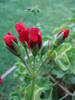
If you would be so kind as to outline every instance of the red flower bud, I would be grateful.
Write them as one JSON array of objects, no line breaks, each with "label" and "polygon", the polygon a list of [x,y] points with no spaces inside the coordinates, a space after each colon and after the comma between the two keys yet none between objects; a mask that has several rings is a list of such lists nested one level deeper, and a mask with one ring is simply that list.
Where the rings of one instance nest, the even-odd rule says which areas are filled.
[{"label": "red flower bud", "polygon": [[64,35],[62,41],[63,41],[68,37],[69,33],[69,29],[65,29],[67,30],[62,30],[62,31],[58,33],[57,37],[64,32]]},{"label": "red flower bud", "polygon": [[2,84],[2,79],[0,77],[0,84]]},{"label": "red flower bud", "polygon": [[13,46],[13,41],[17,43],[17,41],[16,37],[14,37],[9,31],[8,34],[5,35],[4,38],[5,43],[8,47],[12,49],[14,45]]},{"label": "red flower bud", "polygon": [[24,23],[20,22],[21,23],[16,23],[16,31],[17,31],[19,36],[19,40],[24,44],[26,43],[24,42],[28,42],[28,33],[27,29],[24,25]]},{"label": "red flower bud", "polygon": [[28,30],[29,34],[29,40],[28,44],[31,49],[34,47],[36,46],[34,45],[38,45],[39,49],[41,47],[42,43],[42,36],[39,28],[30,27]]}]

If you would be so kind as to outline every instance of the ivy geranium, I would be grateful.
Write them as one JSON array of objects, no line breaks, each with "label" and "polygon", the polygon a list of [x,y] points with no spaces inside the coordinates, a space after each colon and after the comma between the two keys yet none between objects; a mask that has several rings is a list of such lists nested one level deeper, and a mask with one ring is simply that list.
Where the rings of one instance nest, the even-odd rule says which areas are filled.
[{"label": "ivy geranium", "polygon": [[[56,90],[53,89],[56,83],[64,92],[65,93],[61,93],[61,96],[63,96],[63,94],[73,96],[72,92],[70,91],[59,83],[60,78],[61,79],[61,83],[66,83],[67,86],[67,82],[65,82],[66,76],[65,78],[65,74],[68,75],[70,71],[70,76],[72,73],[70,69],[71,64],[70,62],[70,58],[71,56],[68,57],[67,52],[69,52],[74,47],[69,43],[67,38],[68,38],[70,30],[68,28],[60,31],[56,34],[55,39],[51,39],[50,37],[44,37],[42,40],[42,35],[40,30],[38,27],[34,27],[32,26],[28,28],[25,26],[23,22],[18,22],[20,23],[16,23],[16,30],[18,34],[19,40],[9,32],[4,36],[4,39],[6,46],[10,52],[11,52],[21,60],[16,64],[17,68],[16,72],[15,73],[17,77],[19,77],[21,83],[19,84],[19,88],[14,89],[14,92],[11,93],[10,99],[12,100],[16,99],[25,100],[57,100],[55,99],[57,95]],[[25,51],[22,51],[22,47],[23,45],[23,47]],[[27,56],[27,59],[23,58],[26,56]],[[21,41],[22,46],[20,44]],[[54,79],[57,78],[58,80]],[[31,57],[30,55],[31,53]],[[1,80],[0,82],[1,84]],[[55,93],[55,97],[54,95]]]}]

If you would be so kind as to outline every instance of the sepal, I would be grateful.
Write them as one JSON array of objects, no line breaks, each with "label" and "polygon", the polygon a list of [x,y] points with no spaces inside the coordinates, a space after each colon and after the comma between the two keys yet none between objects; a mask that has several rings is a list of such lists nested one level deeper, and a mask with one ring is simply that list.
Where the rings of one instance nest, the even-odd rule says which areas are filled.
[{"label": "sepal", "polygon": [[34,57],[36,56],[39,50],[39,48],[37,44],[32,48],[32,53]]},{"label": "sepal", "polygon": [[14,42],[15,41],[11,41],[13,42],[13,48],[9,48],[7,45],[8,50],[16,56],[20,57],[21,56],[20,45],[19,47],[18,43]]},{"label": "sepal", "polygon": [[62,42],[64,36],[64,32],[63,32],[57,37],[56,35],[56,38],[54,42],[53,43],[54,47],[55,47],[59,46]]}]

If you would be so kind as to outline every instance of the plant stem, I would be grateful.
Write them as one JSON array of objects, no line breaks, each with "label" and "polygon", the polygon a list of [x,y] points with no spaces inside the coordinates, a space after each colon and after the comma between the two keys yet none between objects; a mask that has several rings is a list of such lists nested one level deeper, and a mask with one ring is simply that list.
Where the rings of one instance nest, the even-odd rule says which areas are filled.
[{"label": "plant stem", "polygon": [[40,65],[40,67],[37,72],[37,75],[40,75],[41,74],[41,70],[43,67],[42,66],[46,63],[47,59],[47,57]]},{"label": "plant stem", "polygon": [[35,65],[35,58],[34,56],[34,61],[33,72],[32,81],[32,85],[31,92],[32,90],[31,95],[31,100],[33,100],[34,96],[35,83],[35,75],[34,71]]},{"label": "plant stem", "polygon": [[34,57],[34,67],[35,65],[35,55]]},{"label": "plant stem", "polygon": [[74,95],[67,89],[67,88],[62,85],[50,74],[49,76],[52,81],[56,83],[57,83],[58,86],[69,95],[72,96]]},{"label": "plant stem", "polygon": [[68,95],[67,93],[66,95],[59,99],[60,100],[64,100]]},{"label": "plant stem", "polygon": [[28,47],[25,47],[26,53],[29,61],[29,65],[31,63],[29,55],[27,48]]},{"label": "plant stem", "polygon": [[31,100],[33,100],[34,96],[34,92],[35,86],[35,78],[32,78],[32,85],[31,92],[32,90],[31,95]]},{"label": "plant stem", "polygon": [[32,76],[32,73],[29,67],[26,63],[23,57],[20,57],[20,58],[25,65],[27,69],[27,70]]},{"label": "plant stem", "polygon": [[61,84],[50,74],[49,75],[50,79],[55,83],[57,83],[57,84],[61,89],[67,93],[67,95],[74,96],[75,96],[72,92],[71,92],[65,87]]},{"label": "plant stem", "polygon": [[50,79],[63,90],[66,94],[67,95],[72,96],[70,97],[75,96],[75,94],[74,94],[67,89],[67,87],[64,87],[61,83],[60,85],[59,81],[56,80],[51,74],[47,73],[42,76],[49,76]]}]

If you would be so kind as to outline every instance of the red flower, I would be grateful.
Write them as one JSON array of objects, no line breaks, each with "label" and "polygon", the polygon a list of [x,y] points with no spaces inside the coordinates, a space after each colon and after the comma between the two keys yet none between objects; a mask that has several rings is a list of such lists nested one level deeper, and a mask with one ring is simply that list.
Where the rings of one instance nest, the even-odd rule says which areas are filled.
[{"label": "red flower", "polygon": [[12,49],[13,47],[13,42],[11,41],[15,41],[17,44],[17,40],[16,37],[14,37],[9,31],[8,34],[5,35],[4,38],[5,43],[8,47]]},{"label": "red flower", "polygon": [[63,41],[68,37],[69,33],[69,29],[65,29],[67,30],[62,30],[62,31],[58,33],[57,37],[64,32],[63,40],[61,41]]},{"label": "red flower", "polygon": [[0,84],[2,84],[2,79],[0,77]]},{"label": "red flower", "polygon": [[16,29],[18,33],[19,37],[19,39],[24,45],[26,41],[27,43],[28,41],[28,33],[27,29],[24,25],[24,23],[20,22],[21,23],[16,23]]},{"label": "red flower", "polygon": [[42,36],[39,28],[35,28],[31,27],[28,29],[24,26],[24,23],[16,23],[16,29],[18,33],[19,37],[19,39],[25,46],[25,42],[27,42],[29,47],[32,48],[37,44],[39,48],[41,47],[42,43]]},{"label": "red flower", "polygon": [[30,48],[32,48],[36,45],[38,45],[39,49],[41,47],[42,43],[42,36],[39,28],[30,27],[28,30],[29,34],[29,40],[28,44]]}]

